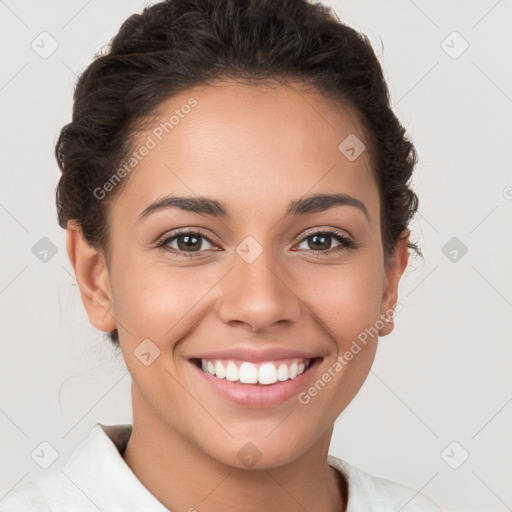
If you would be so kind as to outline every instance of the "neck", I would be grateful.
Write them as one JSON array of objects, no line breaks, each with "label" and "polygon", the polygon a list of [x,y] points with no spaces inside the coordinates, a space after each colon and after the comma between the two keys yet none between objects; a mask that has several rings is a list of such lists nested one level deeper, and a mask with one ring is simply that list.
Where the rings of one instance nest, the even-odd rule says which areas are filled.
[{"label": "neck", "polygon": [[209,456],[196,445],[192,444],[169,425],[159,420],[152,409],[140,403],[134,404],[133,430],[123,455],[124,460],[143,485],[169,510],[178,511],[224,512],[227,504],[236,504],[236,509],[249,512],[265,510],[270,512],[275,511],[342,512],[346,511],[346,483],[338,471],[327,465],[327,456],[332,432],[332,428],[320,437],[316,443],[289,464],[267,469],[243,469],[227,465]]}]

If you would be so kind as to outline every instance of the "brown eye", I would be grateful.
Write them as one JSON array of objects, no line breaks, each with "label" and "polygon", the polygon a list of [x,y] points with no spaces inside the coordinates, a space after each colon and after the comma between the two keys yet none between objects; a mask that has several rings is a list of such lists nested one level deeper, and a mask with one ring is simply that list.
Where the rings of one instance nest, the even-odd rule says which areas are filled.
[{"label": "brown eye", "polygon": [[[164,239],[158,246],[167,250],[175,255],[192,256],[200,255],[204,251],[208,251],[213,247],[213,243],[204,235],[198,232],[190,232],[185,231],[176,233],[171,236]],[[211,247],[207,247],[209,243]],[[205,241],[207,246],[205,248]]]},{"label": "brown eye", "polygon": [[[340,250],[356,248],[357,246],[354,242],[347,237],[337,232],[331,231],[321,231],[311,234],[304,238],[301,244],[306,243],[307,245],[306,250],[317,252],[335,252]],[[333,245],[333,238],[336,244],[338,241],[338,245]]]}]

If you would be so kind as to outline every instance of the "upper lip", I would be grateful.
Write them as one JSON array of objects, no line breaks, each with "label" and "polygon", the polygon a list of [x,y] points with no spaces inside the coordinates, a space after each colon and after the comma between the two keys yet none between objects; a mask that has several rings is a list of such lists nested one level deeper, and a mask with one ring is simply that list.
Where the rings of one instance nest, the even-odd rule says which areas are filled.
[{"label": "upper lip", "polygon": [[233,347],[233,348],[194,355],[189,357],[189,359],[208,359],[213,360],[217,359],[238,360],[253,362],[267,361],[298,358],[313,359],[321,356],[316,353],[300,350],[281,347],[275,347],[264,349],[256,349],[244,347]]}]

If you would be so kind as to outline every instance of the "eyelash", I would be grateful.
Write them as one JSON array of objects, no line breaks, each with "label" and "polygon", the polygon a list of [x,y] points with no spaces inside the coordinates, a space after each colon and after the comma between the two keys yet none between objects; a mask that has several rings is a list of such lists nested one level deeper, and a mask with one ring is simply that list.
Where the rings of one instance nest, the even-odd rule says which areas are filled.
[{"label": "eyelash", "polygon": [[[308,250],[318,257],[321,257],[326,254],[336,253],[345,250],[357,249],[360,245],[339,232],[335,230],[320,230],[309,234],[299,241],[301,243],[311,237],[319,234],[331,236],[341,243],[341,245],[324,251],[320,250],[321,251]],[[196,231],[178,230],[171,235],[158,242],[156,247],[165,250],[178,257],[183,255],[183,256],[191,258],[200,256],[204,251],[190,251],[188,252],[166,247],[171,241],[181,236],[188,235],[198,235],[212,244],[215,244],[209,238],[200,232]]]}]

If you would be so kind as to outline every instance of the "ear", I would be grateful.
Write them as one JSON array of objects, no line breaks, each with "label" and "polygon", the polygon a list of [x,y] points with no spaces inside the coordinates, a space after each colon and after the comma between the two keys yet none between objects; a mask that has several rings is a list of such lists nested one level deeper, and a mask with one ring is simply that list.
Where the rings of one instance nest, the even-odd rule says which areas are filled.
[{"label": "ear", "polygon": [[398,298],[398,285],[404,271],[407,266],[408,260],[408,249],[407,245],[409,240],[409,232],[405,229],[401,234],[400,239],[396,245],[393,254],[390,258],[385,267],[385,276],[383,286],[383,294],[381,302],[381,311],[380,317],[384,322],[384,326],[379,331],[379,336],[384,336],[392,332],[394,328],[394,318],[391,316],[396,306]]},{"label": "ear", "polygon": [[84,238],[81,228],[75,221],[69,221],[66,230],[66,244],[68,256],[73,267],[77,283],[79,287],[83,303],[87,312],[90,322],[98,329],[109,333],[117,327],[113,314],[113,303],[108,268],[103,253],[91,247]]}]

